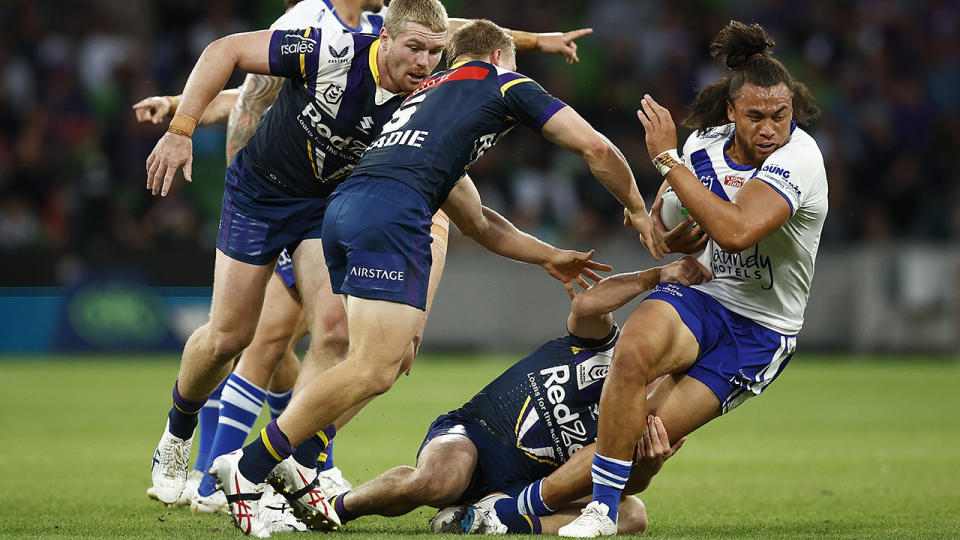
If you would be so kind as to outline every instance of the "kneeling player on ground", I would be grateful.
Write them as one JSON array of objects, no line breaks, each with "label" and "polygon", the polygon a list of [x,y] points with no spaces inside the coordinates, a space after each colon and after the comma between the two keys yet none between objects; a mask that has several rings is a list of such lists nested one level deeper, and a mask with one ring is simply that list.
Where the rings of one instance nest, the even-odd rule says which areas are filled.
[{"label": "kneeling player on ground", "polygon": [[[341,523],[366,515],[398,516],[423,505],[473,504],[489,493],[502,492],[521,498],[523,489],[549,474],[573,455],[596,440],[599,398],[619,331],[610,313],[662,281],[689,285],[710,277],[706,269],[689,256],[664,267],[608,277],[575,297],[567,321],[568,335],[548,342],[506,370],[462,407],[439,417],[430,427],[418,455],[416,467],[397,467],[364,484],[331,499]],[[538,518],[532,510],[504,524],[489,510],[501,496],[491,495],[476,505],[444,509],[432,521],[434,532],[504,533],[521,532],[555,534],[558,528],[580,512],[589,500],[579,501],[557,510],[555,515]],[[656,419],[648,423],[647,436],[641,442],[634,477],[647,481],[680,446],[681,440],[671,449],[664,426]],[[621,499],[620,533],[641,533],[646,527],[646,512],[641,500],[627,495]]]}]

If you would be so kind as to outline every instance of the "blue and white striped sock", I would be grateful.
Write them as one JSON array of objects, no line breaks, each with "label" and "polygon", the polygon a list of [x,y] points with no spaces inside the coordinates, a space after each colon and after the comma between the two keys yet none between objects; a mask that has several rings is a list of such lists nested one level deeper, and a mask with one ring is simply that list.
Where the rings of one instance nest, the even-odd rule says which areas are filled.
[{"label": "blue and white striped sock", "polygon": [[[263,406],[267,392],[235,373],[231,373],[227,379],[220,398],[220,410],[217,430],[205,469],[208,470],[214,458],[241,448],[252,428]],[[210,496],[215,490],[215,479],[207,473],[198,490],[201,496]]]},{"label": "blue and white striped sock", "polygon": [[280,416],[290,402],[292,394],[292,389],[282,392],[267,391],[266,400],[270,410],[271,419],[275,419]]},{"label": "blue and white striped sock", "polygon": [[621,494],[629,477],[633,463],[629,460],[625,461],[606,457],[597,453],[594,458],[591,470],[593,482],[593,500],[605,504],[608,508],[608,515],[616,524],[618,516],[618,507]]},{"label": "blue and white striped sock", "polygon": [[194,470],[206,471],[207,464],[210,450],[212,446],[217,428],[219,415],[220,399],[221,393],[226,381],[225,379],[207,399],[199,414],[199,420],[197,437],[198,451],[194,466]]},{"label": "blue and white striped sock", "polygon": [[517,498],[517,509],[520,514],[543,516],[549,515],[555,512],[555,509],[550,508],[543,500],[541,487],[542,479],[540,479],[526,487],[521,491]]}]

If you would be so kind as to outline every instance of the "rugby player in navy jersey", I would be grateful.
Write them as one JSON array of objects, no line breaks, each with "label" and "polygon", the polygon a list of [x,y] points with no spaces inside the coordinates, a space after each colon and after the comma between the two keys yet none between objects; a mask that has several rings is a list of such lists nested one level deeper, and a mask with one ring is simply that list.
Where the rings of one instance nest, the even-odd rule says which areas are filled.
[{"label": "rugby player in navy jersey", "polygon": [[[442,507],[455,504],[473,504],[490,493],[503,492],[516,496],[531,483],[540,480],[568,460],[571,455],[596,441],[597,411],[602,386],[619,332],[611,313],[659,283],[694,284],[711,277],[705,268],[690,256],[662,267],[608,277],[574,297],[566,323],[568,335],[549,341],[505,371],[460,408],[439,417],[430,427],[418,454],[416,467],[396,467],[352,490],[331,498],[341,524],[364,515],[398,516],[423,505]],[[476,532],[503,532],[504,525],[485,509],[497,499],[495,495],[482,504],[445,509],[432,520],[433,532],[462,532],[476,522]],[[639,450],[637,467],[648,479],[682,443],[671,447],[661,424],[653,422]],[[573,518],[588,501],[579,501],[542,520],[530,511],[526,517],[518,516],[512,532],[555,534],[558,527]],[[642,502],[633,497],[623,497],[621,504],[620,533],[640,533],[646,528],[646,513]]]},{"label": "rugby player in navy jersey", "polygon": [[[201,471],[207,469],[212,458],[240,447],[252,427],[258,409],[266,398],[273,418],[284,408],[299,367],[292,348],[307,330],[289,254],[284,250],[266,289],[264,306],[253,340],[240,357],[235,370],[208,399],[200,415],[200,452],[195,467],[177,504],[189,503],[195,512],[225,511],[227,505],[209,477],[198,486]],[[226,121],[229,110],[227,162],[231,163],[237,151],[246,144],[264,113],[277,97],[284,78],[249,73],[241,90],[223,90],[204,111],[200,124]],[[293,29],[314,26],[331,31],[379,33],[388,10],[382,0],[286,0],[288,12],[271,25],[271,29]],[[345,316],[335,316],[343,310],[338,300],[320,319],[326,332],[314,336],[304,366],[305,380],[341,360],[346,348],[346,334],[341,329]],[[565,55],[569,63],[577,61],[575,40],[593,30],[583,29],[564,33],[534,33],[510,31],[523,50],[535,50]],[[434,259],[427,312],[442,271],[447,237],[447,218],[441,211],[434,216],[431,250]],[[157,123],[177,108],[182,96],[157,96],[145,99],[133,106],[139,121]],[[350,486],[333,464],[331,439],[320,455],[318,482],[322,492],[338,492]],[[426,313],[415,341],[419,345],[426,320]],[[451,28],[464,23],[465,19],[451,19]],[[298,466],[309,477],[308,465],[298,461]],[[218,407],[223,408],[224,414],[217,426]],[[312,461],[311,455],[299,456],[304,463]],[[151,486],[147,494],[156,499],[155,490]]]},{"label": "rugby player in navy jersey", "polygon": [[[403,368],[409,346],[423,314],[430,271],[430,216],[442,207],[464,233],[492,251],[516,260],[542,265],[552,276],[564,282],[572,293],[572,281],[584,282],[581,273],[594,277],[594,269],[610,268],[591,261],[592,253],[564,252],[521,232],[496,213],[482,207],[475,187],[464,173],[504,133],[521,122],[543,133],[547,138],[584,157],[594,174],[626,206],[628,219],[658,258],[665,246],[653,227],[626,161],[617,149],[572,110],[529,79],[508,70],[515,67],[512,38],[490,21],[474,21],[460,28],[451,39],[449,56],[456,60],[452,69],[428,79],[408,98],[363,155],[356,171],[331,197],[324,222],[324,247],[334,292],[344,294],[351,348],[346,360],[300,388],[283,414],[262,432],[261,437],[236,453],[216,459],[212,467],[229,498],[251,498],[272,469],[303,442],[347,412],[389,389]],[[332,527],[336,516],[322,516],[324,509],[292,501],[296,513],[313,528]]]},{"label": "rugby player in navy jersey", "polygon": [[185,348],[169,422],[157,450],[152,474],[158,498],[166,502],[175,501],[182,491],[197,410],[230,369],[230,361],[250,342],[263,301],[264,287],[283,248],[291,249],[299,287],[313,334],[328,335],[327,329],[313,326],[326,322],[324,315],[343,305],[329,291],[319,236],[326,196],[352,167],[361,152],[400,103],[400,93],[413,90],[437,63],[445,40],[446,14],[437,0],[395,0],[380,37],[309,28],[298,31],[275,30],[229,36],[209,45],[191,74],[170,129],[148,159],[148,189],[165,195],[178,167],[185,164],[185,177],[190,178],[191,143],[189,138],[196,116],[222,87],[234,68],[291,78],[247,146],[240,150],[228,171],[216,260],[211,320],[192,335]]}]

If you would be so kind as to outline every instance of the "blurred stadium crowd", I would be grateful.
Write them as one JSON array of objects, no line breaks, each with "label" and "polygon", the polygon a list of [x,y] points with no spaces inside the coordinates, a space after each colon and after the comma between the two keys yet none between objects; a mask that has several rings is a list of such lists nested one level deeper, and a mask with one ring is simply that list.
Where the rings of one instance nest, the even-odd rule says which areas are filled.
[{"label": "blurred stadium crowd", "polygon": [[[573,106],[625,151],[649,204],[661,181],[647,159],[642,130],[634,112],[646,91],[680,117],[697,89],[718,76],[720,67],[705,54],[711,38],[730,18],[762,23],[777,42],[774,52],[814,93],[824,114],[810,129],[826,155],[832,206],[824,233],[826,247],[893,240],[953,242],[960,240],[960,170],[954,165],[960,138],[960,8],[957,1],[617,0],[485,0],[444,0],[452,17],[486,17],[509,27],[539,32],[593,26],[595,34],[579,40],[581,63],[567,67],[558,56],[522,55],[518,69]],[[282,10],[282,0],[83,0],[72,2],[5,0],[0,9],[0,285],[66,285],[105,269],[137,272],[154,285],[209,285],[225,163],[223,126],[200,129],[195,136],[194,184],[178,184],[172,195],[161,201],[145,191],[144,160],[166,126],[137,125],[130,106],[144,96],[178,93],[201,50],[220,35],[267,27]],[[613,235],[630,235],[619,226],[621,210],[576,159],[520,129],[471,169],[487,204],[503,212],[521,228],[570,247],[587,247]],[[454,242],[452,249],[465,249],[468,241]]]}]

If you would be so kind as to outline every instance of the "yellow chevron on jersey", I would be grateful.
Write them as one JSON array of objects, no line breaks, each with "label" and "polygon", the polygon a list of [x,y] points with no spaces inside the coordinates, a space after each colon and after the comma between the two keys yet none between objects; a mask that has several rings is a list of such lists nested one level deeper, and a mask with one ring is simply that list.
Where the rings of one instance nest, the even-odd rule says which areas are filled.
[{"label": "yellow chevron on jersey", "polygon": [[[306,74],[305,61],[305,52],[300,54],[299,61],[300,65],[301,75],[304,80],[304,88],[307,88]],[[304,37],[307,38],[309,37],[312,28],[307,28],[304,33]]]},{"label": "yellow chevron on jersey", "polygon": [[529,78],[523,77],[525,78],[514,79],[501,86],[501,95],[505,95],[507,90],[512,87],[520,83],[527,82],[533,82],[533,80]]}]

